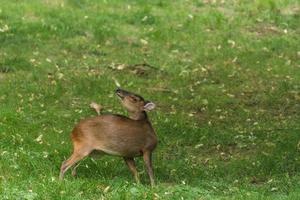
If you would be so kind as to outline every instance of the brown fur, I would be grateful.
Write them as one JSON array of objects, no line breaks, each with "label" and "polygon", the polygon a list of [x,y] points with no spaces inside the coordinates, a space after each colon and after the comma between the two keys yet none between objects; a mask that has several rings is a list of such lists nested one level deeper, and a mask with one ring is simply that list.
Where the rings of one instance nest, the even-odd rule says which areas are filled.
[{"label": "brown fur", "polygon": [[[119,89],[116,92],[121,99],[122,105],[129,111],[129,118],[124,116],[110,114],[89,118],[82,120],[76,125],[71,134],[71,138],[73,143],[73,153],[69,159],[63,162],[61,168],[60,179],[63,179],[64,173],[72,166],[80,160],[91,153],[93,151],[98,151],[102,153],[119,156],[123,157],[127,165],[133,174],[137,182],[139,182],[138,176],[134,161],[134,157],[143,156],[152,186],[154,183],[153,172],[151,159],[151,155],[157,144],[157,138],[155,133],[145,111],[153,109],[155,105],[151,102],[145,101],[141,96]],[[71,173],[75,175],[75,170]]]}]

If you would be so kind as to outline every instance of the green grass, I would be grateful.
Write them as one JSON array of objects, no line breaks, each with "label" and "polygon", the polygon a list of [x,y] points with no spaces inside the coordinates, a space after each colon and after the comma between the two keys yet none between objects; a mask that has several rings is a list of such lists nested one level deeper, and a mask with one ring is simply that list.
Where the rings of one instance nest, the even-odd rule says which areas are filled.
[{"label": "green grass", "polygon": [[[300,199],[300,29],[299,0],[243,0],[213,1],[208,0],[148,1],[29,0],[23,1],[14,0],[9,1],[0,0],[0,195],[0,199]],[[154,154],[154,163],[157,186],[151,189],[142,161],[138,158],[138,166],[142,179],[142,185],[136,185],[129,171],[121,159],[109,156],[99,159],[86,158],[78,169],[78,176],[74,179],[69,172],[63,182],[58,181],[59,169],[62,161],[70,155],[72,149],[69,136],[74,124],[82,118],[96,115],[88,106],[92,100],[104,105],[106,112],[126,114],[113,93],[117,82],[124,88],[138,93],[157,104],[157,109],[149,114],[159,138],[159,144]]]}]

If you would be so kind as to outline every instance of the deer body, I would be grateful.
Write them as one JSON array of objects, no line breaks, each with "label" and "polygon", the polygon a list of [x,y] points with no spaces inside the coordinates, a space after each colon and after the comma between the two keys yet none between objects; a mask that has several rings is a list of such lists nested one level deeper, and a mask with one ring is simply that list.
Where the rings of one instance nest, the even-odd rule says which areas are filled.
[{"label": "deer body", "polygon": [[119,115],[103,115],[99,116],[82,120],[74,129],[71,136],[74,142],[82,142],[92,150],[96,150],[101,151],[108,154],[120,156],[125,157],[132,157],[141,156],[144,150],[153,150],[155,147],[157,142],[155,133],[150,123],[147,118],[140,120],[135,120]]},{"label": "deer body", "polygon": [[[107,114],[109,115],[102,115],[82,120],[76,125],[71,134],[71,138],[73,143],[73,153],[69,159],[63,162],[62,167],[61,165],[60,179],[63,179],[64,174],[69,168],[94,151],[99,151],[106,154],[119,156],[123,157],[126,163],[133,174],[137,182],[139,182],[138,174],[135,166],[134,157],[143,156],[144,160],[150,179],[152,185],[154,185],[153,171],[152,166],[151,155],[157,144],[157,138],[155,133],[145,111],[147,110],[151,110],[156,106],[151,102],[145,101],[141,96],[119,89],[116,92],[120,98],[123,105],[129,112],[129,118],[121,115]],[[75,168],[74,170],[73,169],[75,175]]]}]

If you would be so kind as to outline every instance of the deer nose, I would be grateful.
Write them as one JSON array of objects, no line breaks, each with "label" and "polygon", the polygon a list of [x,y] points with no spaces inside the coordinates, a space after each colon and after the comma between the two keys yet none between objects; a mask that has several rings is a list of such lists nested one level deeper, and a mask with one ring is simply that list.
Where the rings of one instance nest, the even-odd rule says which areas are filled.
[{"label": "deer nose", "polygon": [[118,94],[128,95],[131,93],[127,91],[120,88],[117,88],[115,92]]},{"label": "deer nose", "polygon": [[121,91],[120,87],[119,89],[118,87],[115,91],[116,93],[120,93]]},{"label": "deer nose", "polygon": [[125,90],[118,88],[117,88],[115,92],[116,92],[116,93],[119,97],[123,97],[131,95],[132,93],[129,92]]},{"label": "deer nose", "polygon": [[119,88],[117,88],[115,92],[117,96],[123,99],[126,94],[127,93],[123,92],[125,91]]}]

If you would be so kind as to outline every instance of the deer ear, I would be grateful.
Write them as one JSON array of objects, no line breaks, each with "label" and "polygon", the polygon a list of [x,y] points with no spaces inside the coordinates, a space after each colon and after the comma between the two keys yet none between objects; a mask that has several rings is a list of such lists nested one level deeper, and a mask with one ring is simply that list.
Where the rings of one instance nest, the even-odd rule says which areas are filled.
[{"label": "deer ear", "polygon": [[146,102],[145,106],[144,104],[144,109],[145,111],[149,111],[153,110],[156,106],[153,102]]}]

